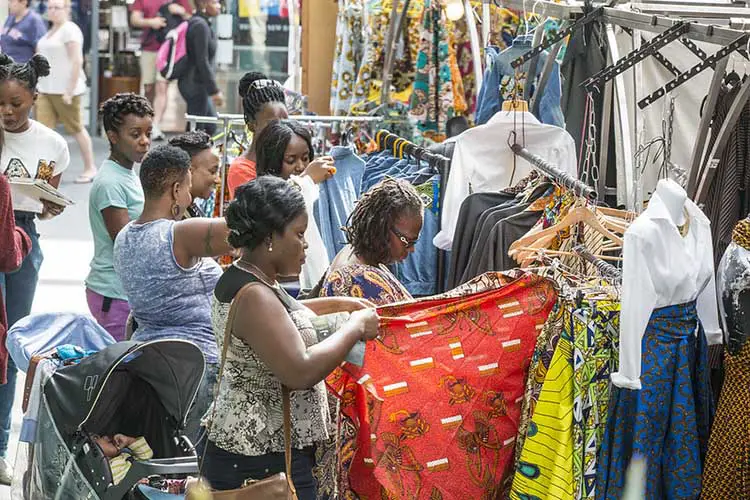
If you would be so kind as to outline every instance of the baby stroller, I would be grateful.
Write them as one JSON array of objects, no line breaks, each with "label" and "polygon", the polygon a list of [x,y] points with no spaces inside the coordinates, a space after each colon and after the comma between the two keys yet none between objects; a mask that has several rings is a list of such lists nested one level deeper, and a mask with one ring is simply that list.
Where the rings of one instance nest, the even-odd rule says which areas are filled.
[{"label": "baby stroller", "polygon": [[[36,388],[38,395],[32,417],[28,411],[23,424],[30,418],[36,418],[34,437],[19,447],[13,487],[13,497],[27,499],[80,499],[167,498],[179,498],[138,483],[145,478],[182,478],[199,471],[193,444],[181,432],[203,376],[204,366],[203,354],[193,343],[177,340],[161,340],[142,343],[133,341],[115,343],[68,366],[55,368],[42,379],[42,375],[35,375],[35,382],[42,380]],[[154,459],[133,462],[125,478],[114,486],[110,464],[93,436],[111,436],[117,433],[145,438],[153,451]]]}]

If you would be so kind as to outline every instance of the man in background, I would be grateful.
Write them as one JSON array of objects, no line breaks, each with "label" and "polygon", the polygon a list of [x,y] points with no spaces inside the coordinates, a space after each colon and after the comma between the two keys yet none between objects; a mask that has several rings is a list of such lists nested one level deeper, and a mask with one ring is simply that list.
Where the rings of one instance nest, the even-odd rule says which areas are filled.
[{"label": "man in background", "polygon": [[190,0],[135,0],[130,9],[130,21],[132,26],[143,30],[141,42],[140,73],[141,77],[142,93],[153,103],[154,115],[152,140],[164,140],[164,135],[160,128],[167,104],[168,81],[163,78],[156,68],[157,53],[165,35],[164,31],[168,24],[166,15],[178,16],[186,20],[192,15],[194,9]]}]

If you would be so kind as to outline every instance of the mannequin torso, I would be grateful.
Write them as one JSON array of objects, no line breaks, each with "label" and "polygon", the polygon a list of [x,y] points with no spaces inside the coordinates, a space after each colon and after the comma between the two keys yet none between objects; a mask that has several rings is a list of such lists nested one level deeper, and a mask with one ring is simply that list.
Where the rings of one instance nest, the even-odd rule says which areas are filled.
[{"label": "mannequin torso", "polygon": [[668,210],[672,220],[676,226],[680,226],[684,225],[686,221],[685,210],[685,203],[687,199],[687,194],[681,186],[671,179],[663,179],[658,182],[656,189],[655,194],[659,196]]}]

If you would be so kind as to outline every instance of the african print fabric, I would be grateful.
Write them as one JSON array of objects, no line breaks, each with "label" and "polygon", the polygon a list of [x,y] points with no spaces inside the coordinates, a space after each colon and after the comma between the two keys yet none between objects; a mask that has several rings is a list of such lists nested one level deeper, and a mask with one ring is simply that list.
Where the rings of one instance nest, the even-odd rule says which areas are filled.
[{"label": "african print fabric", "polygon": [[702,500],[750,499],[750,342],[746,341],[740,351],[734,355],[727,351],[724,358],[725,378],[710,438],[701,496]]},{"label": "african print fabric", "polygon": [[698,320],[695,302],[654,309],[642,340],[642,389],[638,391],[613,387],[597,479],[597,500],[618,500],[622,498],[626,470],[633,456],[645,457],[647,463],[645,500],[675,499],[697,499],[701,492],[701,477],[713,409],[707,365],[707,344],[703,328]]},{"label": "african print fabric", "polygon": [[559,301],[554,306],[537,339],[537,343],[533,354],[528,372],[517,441],[515,459],[515,468],[518,464],[524,445],[530,420],[534,413],[544,383],[562,331],[563,309]]},{"label": "african print fabric", "polygon": [[449,54],[449,21],[445,17],[440,2],[436,0],[425,0],[425,4],[418,56],[416,62],[416,71],[410,105],[410,114],[417,122],[417,128],[427,138],[440,143],[446,138],[446,122],[455,115],[452,75]]},{"label": "african print fabric", "polygon": [[333,115],[349,115],[355,82],[365,49],[363,20],[364,16],[364,0],[338,0],[338,13],[336,31],[336,44],[335,51],[336,57],[333,64],[331,96],[330,107]]},{"label": "african print fabric", "polygon": [[[367,299],[376,305],[381,306],[411,300],[411,296],[403,286],[387,269],[355,263],[343,266],[328,274],[323,281],[320,296],[325,297],[341,296]],[[340,399],[329,394],[329,403],[331,414],[337,421],[332,422],[334,428],[338,429],[337,434],[316,448],[316,467],[314,471],[318,486],[318,494],[324,496],[346,498],[345,492],[349,492],[348,467],[340,468],[337,462],[338,443],[351,441],[351,430],[354,425],[349,416],[339,411]],[[329,389],[339,396],[345,392],[363,403],[367,395],[362,387],[352,382],[345,387],[336,381],[344,381],[344,373],[339,366],[327,378]]]},{"label": "african print fabric", "polygon": [[329,273],[325,278],[322,285],[320,296],[325,297],[341,296],[367,299],[377,305],[383,305],[410,300],[412,297],[402,284],[397,280],[387,268],[371,266],[358,263],[351,263],[343,266]]},{"label": "african print fabric", "polygon": [[[377,309],[381,319],[381,337],[368,348],[363,369],[348,365],[340,380],[328,381],[342,388],[341,412],[348,417],[351,427],[344,430],[339,456],[341,467],[346,470],[352,498],[473,498],[495,498],[512,461],[528,362],[536,343],[536,338],[558,296],[551,281],[531,275],[525,276],[501,288],[457,298],[434,298]],[[350,387],[365,388],[365,401],[360,400]]]},{"label": "african print fabric", "polygon": [[551,314],[543,330],[552,338],[560,327],[558,340],[547,373],[540,373],[539,368],[544,369],[544,359],[539,363],[536,376],[544,379],[538,401],[534,402],[534,383],[526,395],[530,398],[531,416],[525,440],[518,445],[521,449],[510,498],[521,500],[531,499],[575,499],[594,498],[596,485],[597,455],[602,441],[610,393],[609,375],[616,366],[619,325],[619,303],[607,300],[583,301],[579,307],[574,302],[562,301],[557,308],[559,320]]}]

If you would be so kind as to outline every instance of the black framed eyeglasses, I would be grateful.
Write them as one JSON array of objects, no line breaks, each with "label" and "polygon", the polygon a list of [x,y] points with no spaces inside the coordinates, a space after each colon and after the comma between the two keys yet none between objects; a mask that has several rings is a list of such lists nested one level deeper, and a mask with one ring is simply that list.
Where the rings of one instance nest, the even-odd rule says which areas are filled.
[{"label": "black framed eyeglasses", "polygon": [[395,228],[391,228],[391,230],[398,238],[406,249],[411,248],[415,246],[418,241],[418,239],[411,240]]}]

